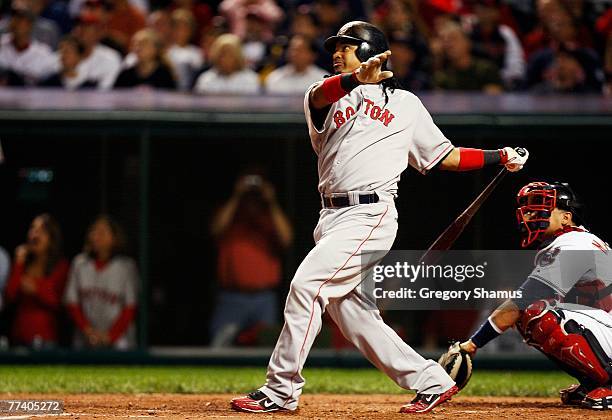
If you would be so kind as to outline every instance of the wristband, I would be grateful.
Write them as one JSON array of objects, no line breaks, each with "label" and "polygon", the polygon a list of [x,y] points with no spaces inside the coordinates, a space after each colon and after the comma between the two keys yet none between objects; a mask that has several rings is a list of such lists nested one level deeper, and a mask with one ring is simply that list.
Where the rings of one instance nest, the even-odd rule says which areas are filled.
[{"label": "wristband", "polygon": [[474,335],[470,338],[473,343],[479,348],[481,348],[489,342],[494,339],[498,337],[502,332],[493,324],[489,318],[485,321]]},{"label": "wristband", "polygon": [[485,166],[500,164],[504,164],[508,161],[507,154],[504,149],[496,150],[486,150],[470,148],[465,148],[459,147],[460,155],[458,169],[460,171],[467,171],[479,169]]},{"label": "wristband", "polygon": [[326,78],[321,86],[323,94],[328,102],[333,103],[337,101],[361,84],[356,77],[356,72],[351,73],[346,73],[333,76]]}]

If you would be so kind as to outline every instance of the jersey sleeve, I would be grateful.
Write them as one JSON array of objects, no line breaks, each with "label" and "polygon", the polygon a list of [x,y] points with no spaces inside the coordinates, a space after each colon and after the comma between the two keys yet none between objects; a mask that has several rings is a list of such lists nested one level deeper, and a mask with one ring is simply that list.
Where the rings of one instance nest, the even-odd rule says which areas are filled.
[{"label": "jersey sleeve", "polygon": [[536,257],[536,264],[534,269],[528,278],[537,280],[545,284],[554,290],[563,298],[574,286],[590,272],[595,271],[595,254],[593,250],[577,249],[574,247],[564,244],[559,244],[543,251]]},{"label": "jersey sleeve", "polygon": [[434,167],[453,150],[453,145],[444,135],[435,124],[431,116],[420,100],[417,99],[417,116],[413,136],[409,146],[409,164],[423,174],[426,174],[430,169]]},{"label": "jersey sleeve", "polygon": [[316,114],[317,110],[311,109],[309,97],[312,90],[322,82],[316,82],[309,87],[306,92],[304,98],[304,111],[310,137],[313,143],[313,146],[318,153],[318,145],[323,137],[324,133],[329,130],[331,124],[330,111],[331,107],[321,110],[319,116],[322,121],[321,125],[317,127]]}]

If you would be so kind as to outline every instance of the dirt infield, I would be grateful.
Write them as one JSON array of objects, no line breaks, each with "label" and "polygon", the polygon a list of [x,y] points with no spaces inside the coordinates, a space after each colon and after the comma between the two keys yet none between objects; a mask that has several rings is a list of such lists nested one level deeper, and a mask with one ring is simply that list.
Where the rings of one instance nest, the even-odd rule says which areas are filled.
[{"label": "dirt infield", "polygon": [[[0,399],[58,399],[64,401],[65,413],[58,418],[77,419],[158,418],[173,419],[223,419],[284,418],[293,420],[304,419],[396,419],[404,419],[413,415],[399,414],[398,409],[407,399],[397,395],[303,395],[299,412],[293,413],[255,415],[231,411],[228,402],[231,395],[202,395],[146,394],[127,395],[121,394],[98,394],[68,395],[0,394]],[[475,397],[465,397],[457,396],[452,401],[438,408],[434,414],[418,415],[418,419],[511,419],[521,417],[540,420],[551,419],[612,419],[612,412],[603,413],[595,411],[561,406],[558,399],[529,398]]]}]

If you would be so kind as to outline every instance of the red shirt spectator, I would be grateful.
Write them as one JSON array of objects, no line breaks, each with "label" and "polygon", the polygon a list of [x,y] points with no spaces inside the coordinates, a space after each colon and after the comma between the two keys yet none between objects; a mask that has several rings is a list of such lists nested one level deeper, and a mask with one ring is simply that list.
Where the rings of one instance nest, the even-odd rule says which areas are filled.
[{"label": "red shirt spectator", "polygon": [[68,268],[68,262],[61,257],[61,232],[59,226],[52,217],[46,213],[35,218],[32,222],[27,235],[27,242],[17,248],[15,255],[15,262],[6,292],[7,303],[15,305],[15,316],[12,327],[11,336],[13,343],[22,345],[37,346],[47,344],[55,344],[58,339],[58,323],[57,316],[60,309],[64,288],[67,280]]},{"label": "red shirt spectator", "polygon": [[279,285],[281,278],[281,261],[276,236],[276,231],[271,219],[266,215],[259,215],[257,223],[234,223],[219,240],[218,278],[223,288],[231,290],[238,290],[242,291],[270,289]]},{"label": "red shirt spectator", "polygon": [[16,311],[11,333],[12,340],[16,343],[30,345],[34,343],[36,339],[53,343],[57,342],[58,337],[57,314],[60,308],[63,291],[66,283],[69,265],[67,261],[63,259],[57,263],[54,269],[49,275],[41,277],[32,277],[27,275],[24,263],[17,263],[13,269],[6,291],[7,302],[16,304]]}]

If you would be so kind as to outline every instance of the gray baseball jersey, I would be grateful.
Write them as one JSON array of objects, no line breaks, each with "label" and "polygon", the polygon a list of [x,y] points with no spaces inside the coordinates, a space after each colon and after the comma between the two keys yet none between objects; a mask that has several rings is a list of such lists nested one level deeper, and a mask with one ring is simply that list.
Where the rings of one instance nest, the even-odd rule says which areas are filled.
[{"label": "gray baseball jersey", "polygon": [[565,233],[557,237],[547,246],[538,252],[535,261],[535,267],[529,277],[541,281],[550,287],[563,297],[575,286],[585,282],[600,281],[603,287],[612,283],[612,252],[607,243],[586,230],[578,230]]},{"label": "gray baseball jersey", "polygon": [[376,203],[321,210],[320,218],[314,233],[315,245],[300,265],[293,278],[284,311],[285,323],[269,363],[266,383],[261,389],[274,403],[291,410],[296,409],[305,379],[301,373],[305,360],[322,325],[322,313],[327,311],[345,336],[377,367],[403,388],[426,393],[444,393],[455,384],[441,366],[432,360],[426,360],[410,347],[384,322],[377,309],[358,287],[371,266],[362,264],[362,256],[375,255],[375,264],[392,247],[397,229],[397,212],[393,202],[401,172],[410,165],[425,174],[453,149],[452,145],[434,124],[430,115],[416,96],[403,90],[390,91],[387,104],[381,85],[364,85],[332,104],[321,126],[317,128],[309,106],[309,94],[314,85],[306,93],[304,104],[312,145],[318,157],[319,191],[324,194],[375,191],[381,199]]},{"label": "gray baseball jersey", "polygon": [[[70,271],[64,298],[66,304],[74,304],[80,306],[86,319],[93,328],[103,331],[108,331],[113,325],[125,307],[135,305],[137,301],[138,275],[135,263],[131,258],[119,256],[112,258],[106,267],[100,271],[96,270],[94,261],[85,254],[80,254],[74,258]],[[135,330],[132,324],[123,336],[119,338],[116,344],[117,348],[127,348],[135,346]],[[78,333],[75,339],[75,344],[79,344],[82,337]]]},{"label": "gray baseball jersey", "polygon": [[429,113],[418,98],[408,91],[398,90],[388,96],[387,105],[381,85],[361,85],[332,105],[322,126],[317,128],[313,121],[309,104],[309,94],[315,84],[307,92],[303,103],[313,148],[318,157],[319,193],[380,190],[396,194],[400,174],[410,165],[422,173],[426,173],[452,150],[453,146],[434,123]]}]

